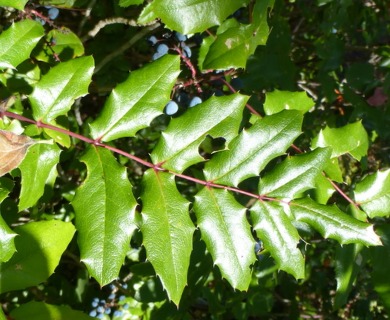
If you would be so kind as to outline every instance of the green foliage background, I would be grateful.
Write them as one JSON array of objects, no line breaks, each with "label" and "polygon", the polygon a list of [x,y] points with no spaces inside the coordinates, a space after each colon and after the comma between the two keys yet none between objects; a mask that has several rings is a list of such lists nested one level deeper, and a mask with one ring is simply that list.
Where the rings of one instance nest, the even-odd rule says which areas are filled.
[{"label": "green foliage background", "polygon": [[[30,146],[23,162],[0,179],[0,299],[2,307],[1,319],[90,319],[93,298],[105,299],[105,307],[113,311],[102,319],[386,319],[390,309],[390,230],[389,112],[390,72],[390,11],[387,1],[281,0],[234,1],[156,0],[152,1],[112,0],[94,1],[80,0],[11,1],[1,0],[0,66],[1,130],[27,135],[40,142]],[[181,95],[201,96],[203,103],[191,109],[181,101],[179,112],[171,117],[163,113],[165,104]],[[151,35],[170,47],[170,53],[152,62],[156,47],[146,41]],[[175,37],[174,30],[187,35],[192,57],[183,56],[183,45]],[[50,21],[46,6],[59,8],[59,18]]]}]

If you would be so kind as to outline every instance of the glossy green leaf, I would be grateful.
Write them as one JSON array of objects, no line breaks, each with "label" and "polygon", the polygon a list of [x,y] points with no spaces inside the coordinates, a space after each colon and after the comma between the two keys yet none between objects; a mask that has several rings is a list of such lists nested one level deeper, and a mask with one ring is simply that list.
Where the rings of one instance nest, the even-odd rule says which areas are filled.
[{"label": "glossy green leaf", "polygon": [[256,258],[254,252],[254,240],[251,234],[250,227],[246,217],[246,208],[239,204],[227,190],[207,188],[203,188],[195,197],[194,208],[197,220],[197,225],[201,231],[202,237],[206,244],[208,250],[211,254],[214,262],[219,268],[223,277],[227,279],[234,289],[247,290],[251,279],[251,270],[250,266],[255,262]]},{"label": "glossy green leaf", "polygon": [[364,156],[367,155],[368,145],[368,135],[361,122],[356,122],[345,126],[340,128],[332,128],[326,127],[325,129],[321,130],[317,137],[314,138],[312,142],[312,148],[321,147],[332,147],[333,151],[332,158],[348,153],[356,159],[359,160]]},{"label": "glossy green leaf", "polygon": [[44,34],[44,29],[40,23],[29,19],[27,19],[12,24],[9,28],[0,34],[0,68],[16,68],[20,63],[29,58],[31,52],[40,39]]},{"label": "glossy green leaf", "polygon": [[384,246],[372,248],[372,266],[373,270],[372,275],[372,279],[375,291],[377,292],[383,303],[386,309],[387,313],[390,313],[390,279],[389,275],[390,255],[390,224],[384,224],[377,227],[377,232],[381,237]]},{"label": "glossy green leaf", "polygon": [[151,157],[154,163],[161,163],[164,168],[181,172],[186,168],[193,164],[200,162],[205,160],[199,154],[198,147],[208,134],[214,138],[222,136],[228,142],[237,135],[242,117],[242,111],[249,97],[238,94],[234,94],[229,96],[217,97],[214,96],[193,108],[188,109],[185,114],[180,117],[172,119],[167,129],[162,133],[162,137],[153,151]]},{"label": "glossy green leaf", "polygon": [[[167,28],[181,32],[183,34],[189,34],[206,31],[206,29],[215,25],[220,25],[228,16],[232,14],[238,9],[248,3],[248,0],[238,0],[234,1],[216,0],[154,0],[147,12],[149,16],[159,17],[167,27]],[[149,21],[145,19],[146,14],[142,14],[140,18],[141,21]]]},{"label": "glossy green leaf", "polygon": [[310,110],[314,105],[314,101],[307,96],[306,92],[300,92],[280,91],[276,89],[274,91],[266,93],[266,99],[264,103],[264,110],[266,114],[270,115],[279,112],[283,110],[299,110],[304,113]]},{"label": "glossy green leaf", "polygon": [[13,180],[10,179],[5,177],[0,177],[0,203],[6,198],[13,188],[14,187],[14,183]]},{"label": "glossy green leaf", "polygon": [[83,44],[78,36],[70,30],[65,28],[59,29],[53,29],[47,33],[43,47],[37,52],[34,50],[33,54],[36,59],[40,61],[55,63],[55,56],[62,61],[66,61],[74,58],[82,56],[84,53],[84,48]]},{"label": "glossy green leaf", "polygon": [[297,279],[304,278],[304,259],[301,252],[297,247],[300,238],[298,232],[287,215],[284,212],[283,207],[274,202],[257,202],[250,210],[254,229],[260,240],[264,243],[264,247],[269,250],[272,256],[275,260],[279,268],[291,274]]},{"label": "glossy green leaf", "polygon": [[88,320],[95,319],[80,311],[71,309],[69,306],[61,306],[49,304],[42,302],[34,301],[30,301],[29,303],[23,304],[11,312],[12,319],[17,320],[23,320],[27,319],[32,320],[67,320],[71,319],[84,320]]},{"label": "glossy green leaf", "polygon": [[23,161],[19,166],[22,174],[22,186],[19,201],[19,212],[34,205],[39,199],[43,195],[45,186],[50,173],[54,170],[56,175],[56,165],[58,164],[61,151],[56,144],[37,143],[30,147]]},{"label": "glossy green leaf", "polygon": [[29,0],[0,0],[0,6],[12,7],[19,10],[23,10],[25,6],[28,1]]},{"label": "glossy green leaf", "polygon": [[62,254],[65,251],[75,232],[73,224],[64,222],[57,220],[33,222],[14,228],[14,230],[18,235],[15,239],[16,252],[9,261],[0,264],[0,293],[16,290],[24,289],[28,287],[37,285],[47,279],[54,271],[58,264]]},{"label": "glossy green leaf", "polygon": [[15,246],[14,239],[17,234],[14,233],[0,215],[0,262],[5,262],[9,260],[15,252],[16,250]]},{"label": "glossy green leaf", "polygon": [[364,210],[370,218],[379,217],[384,217],[390,215],[390,169],[383,171],[379,171],[371,175],[367,176],[360,182],[356,186],[354,191],[355,199]]},{"label": "glossy green leaf", "polygon": [[378,235],[374,232],[373,225],[362,222],[350,216],[343,212],[336,206],[328,206],[319,204],[308,198],[291,201],[290,210],[298,221],[306,222],[314,228],[325,238],[331,238],[337,240],[340,244],[357,243],[369,246],[374,245],[382,245]]},{"label": "glossy green leaf", "polygon": [[[16,250],[14,242],[14,238],[16,235],[9,227],[3,219],[1,215],[1,210],[0,213],[0,262],[4,262],[9,260],[12,256]],[[14,184],[12,180],[1,176],[0,181],[0,203],[6,198],[13,188]]]},{"label": "glossy green leaf", "polygon": [[362,244],[350,244],[341,247],[341,246],[336,249],[335,265],[335,269],[337,284],[337,289],[334,302],[334,309],[336,310],[342,307],[348,300],[349,295],[351,291],[357,275],[359,271],[363,266],[363,257],[360,253],[363,248]]},{"label": "glossy green leaf", "polygon": [[137,204],[132,192],[132,187],[127,177],[126,169],[119,164],[111,152],[106,149],[90,146],[81,159],[87,166],[88,176],[82,185],[77,189],[72,204],[75,210],[76,218],[76,227],[78,231],[78,242],[80,250],[81,259],[85,264],[89,272],[102,286],[107,284],[116,278],[122,265],[129,247],[130,239],[136,227],[135,220],[135,209]]},{"label": "glossy green leaf", "polygon": [[314,151],[292,157],[287,157],[282,163],[278,164],[275,168],[260,179],[259,188],[260,194],[272,197],[279,197],[292,199],[294,196],[315,186],[315,179],[325,165],[331,154],[331,148],[317,148]]},{"label": "glossy green leaf", "polygon": [[29,97],[33,111],[33,115],[36,120],[46,122],[50,122],[60,115],[66,115],[69,110],[76,99],[83,96],[88,93],[88,87],[91,81],[94,66],[94,62],[92,56],[78,58],[65,62],[60,63],[54,67],[46,74],[42,78],[36,86],[33,92]]},{"label": "glossy green leaf", "polygon": [[40,4],[46,6],[54,6],[64,8],[72,8],[76,2],[78,0],[40,0]]},{"label": "glossy green leaf", "polygon": [[326,204],[335,191],[335,190],[331,183],[323,174],[320,174],[316,177],[315,182],[315,188],[312,192],[312,196],[314,200],[321,204]]},{"label": "glossy green leaf", "polygon": [[180,72],[180,61],[179,56],[166,55],[152,63],[148,64],[141,69],[132,72],[126,81],[120,84],[113,90],[106,103],[101,114],[91,125],[91,134],[95,139],[99,139],[103,141],[109,141],[123,137],[133,136],[139,130],[148,126],[153,119],[162,113],[165,106],[170,98],[170,94]]},{"label": "glossy green leaf", "polygon": [[[208,47],[208,52],[202,65],[201,69],[216,69],[245,68],[248,57],[255,52],[256,47],[259,45],[264,45],[268,39],[269,29],[267,22],[267,16],[269,7],[272,7],[271,0],[267,1],[257,1],[254,8],[253,16],[254,18],[251,24],[246,25],[237,23],[228,28],[223,25],[218,29],[223,29],[223,31],[218,30],[216,37],[210,37],[214,40],[211,46],[206,42]],[[224,24],[229,23],[229,20],[236,21],[235,19],[229,19]]]},{"label": "glossy green leaf", "polygon": [[143,0],[119,0],[119,6],[123,7],[127,7],[133,5],[139,5],[143,3],[145,1]]},{"label": "glossy green leaf", "polygon": [[245,179],[253,176],[257,176],[260,172],[270,160],[284,153],[285,151],[299,135],[303,118],[302,114],[298,111],[281,111],[283,112],[258,120],[251,128],[242,131],[240,135],[231,142],[228,149],[214,155],[210,161],[206,163],[204,171],[208,181],[213,181],[217,183],[236,186],[240,182]]},{"label": "glossy green leaf", "polygon": [[195,228],[189,216],[189,202],[184,199],[177,190],[174,177],[166,172],[158,172],[150,169],[144,173],[143,182],[143,190],[141,197],[143,205],[142,210],[142,224],[141,229],[143,237],[143,243],[146,249],[148,259],[152,264],[164,287],[167,292],[169,298],[178,306],[183,290],[187,283],[187,276],[192,248],[192,239]]}]

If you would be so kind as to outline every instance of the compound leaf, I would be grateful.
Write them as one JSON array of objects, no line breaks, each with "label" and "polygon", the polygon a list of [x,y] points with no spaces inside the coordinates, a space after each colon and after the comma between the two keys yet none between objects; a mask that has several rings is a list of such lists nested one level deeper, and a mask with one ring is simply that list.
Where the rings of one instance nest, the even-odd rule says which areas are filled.
[{"label": "compound leaf", "polygon": [[306,222],[319,232],[325,238],[331,238],[337,240],[340,244],[357,243],[369,246],[374,245],[382,245],[378,235],[374,232],[373,225],[362,222],[350,216],[343,212],[335,206],[328,206],[319,204],[308,198],[295,200],[289,204],[292,213],[298,221]]},{"label": "compound leaf", "polygon": [[284,153],[294,140],[301,132],[300,130],[303,118],[302,113],[294,110],[286,111],[266,117],[257,121],[252,127],[247,130],[243,130],[240,135],[231,142],[228,149],[214,155],[210,161],[206,163],[204,171],[207,180],[222,184],[235,186],[241,181],[247,178],[258,175],[260,172],[270,160]]},{"label": "compound leaf", "polygon": [[118,275],[128,249],[131,236],[136,227],[135,222],[135,209],[137,204],[132,192],[132,187],[127,177],[126,169],[120,165],[109,150],[90,146],[81,159],[87,165],[88,175],[82,186],[77,189],[72,204],[75,210],[76,218],[76,227],[78,231],[78,242],[80,249],[81,259],[86,265],[89,272],[102,286],[114,280]]},{"label": "compound leaf", "polygon": [[94,62],[92,56],[83,57],[60,63],[43,76],[36,86],[33,92],[29,97],[33,111],[33,115],[36,120],[46,122],[50,122],[60,115],[65,115],[69,110],[76,99],[88,93],[88,87],[90,83],[94,67]]},{"label": "compound leaf", "polygon": [[[220,25],[228,16],[232,14],[238,9],[248,3],[248,0],[238,0],[234,1],[216,0],[155,0],[148,9],[147,16],[159,17],[169,29],[176,30],[183,34],[188,34],[205,31],[206,29],[215,25]],[[148,21],[141,15],[140,20],[143,21]]]},{"label": "compound leaf", "polygon": [[297,247],[300,238],[298,232],[287,215],[284,212],[283,207],[273,202],[257,202],[250,210],[254,229],[260,240],[264,243],[264,247],[269,250],[272,256],[275,260],[279,268],[293,275],[296,279],[300,279],[304,277],[304,259],[300,251]]},{"label": "compound leaf", "polygon": [[141,197],[143,202],[142,215],[142,224],[141,229],[144,245],[146,249],[148,259],[152,264],[157,274],[161,279],[163,285],[167,292],[169,299],[178,304],[187,281],[187,276],[192,248],[192,239],[195,228],[189,216],[189,202],[184,199],[177,190],[173,175],[163,172],[157,172],[151,169],[145,172],[143,179],[143,190]]},{"label": "compound leaf", "polygon": [[235,288],[242,290],[247,290],[251,279],[251,270],[250,266],[256,259],[254,252],[254,240],[251,234],[249,224],[246,218],[246,208],[240,205],[228,191],[220,189],[204,188],[195,196],[194,209],[197,219],[197,223],[201,231],[202,237],[206,244],[208,250],[211,254],[214,262],[219,268],[222,274],[230,283]]},{"label": "compound leaf", "polygon": [[64,222],[57,220],[33,222],[15,228],[14,230],[19,236],[15,238],[16,252],[9,261],[0,264],[0,293],[22,289],[39,284],[44,281],[53,273],[59,262],[61,256],[67,247],[75,232],[73,224]]},{"label": "compound leaf", "polygon": [[332,147],[333,151],[332,154],[332,158],[348,153],[356,159],[359,160],[367,154],[368,146],[368,135],[361,122],[352,123],[340,128],[332,128],[326,127],[325,129],[321,130],[317,137],[314,138],[312,142],[312,148],[321,147]]},{"label": "compound leaf", "polygon": [[162,137],[153,151],[151,157],[154,163],[161,163],[164,168],[181,172],[186,168],[191,165],[204,160],[199,154],[198,147],[208,134],[215,138],[222,136],[228,141],[237,135],[241,121],[243,109],[249,97],[238,94],[234,94],[229,96],[217,97],[214,96],[194,108],[190,108],[185,114],[178,118],[172,119],[167,129],[162,133]]},{"label": "compound leaf", "polygon": [[43,194],[46,182],[51,172],[56,169],[55,167],[58,163],[61,150],[59,148],[56,144],[35,143],[28,151],[26,156],[19,167],[22,174],[22,186],[19,201],[19,212],[34,205]]},{"label": "compound leaf", "polygon": [[133,136],[137,131],[148,126],[153,119],[161,114],[166,104],[170,98],[170,94],[180,72],[180,61],[179,56],[166,55],[149,64],[140,69],[131,73],[126,81],[120,84],[113,90],[106,103],[101,114],[91,125],[91,135],[96,139],[104,141],[109,141],[123,137]]},{"label": "compound leaf", "polygon": [[318,148],[313,151],[308,153],[286,158],[282,163],[278,164],[275,168],[260,179],[259,187],[259,191],[262,195],[266,195],[272,197],[279,197],[292,199],[296,195],[306,190],[314,187],[316,178],[326,164],[331,154],[331,148]]},{"label": "compound leaf", "polygon": [[[44,34],[44,29],[40,23],[26,18],[25,20],[14,23],[5,31],[0,36],[0,68],[16,68],[20,63],[29,58],[31,52],[41,38]],[[18,7],[22,4],[20,1],[17,3]],[[11,0],[10,2],[16,3],[12,0]]]},{"label": "compound leaf", "polygon": [[384,217],[390,215],[390,169],[383,171],[379,171],[373,174],[366,177],[360,182],[356,186],[354,193],[355,195],[355,199],[364,210],[370,218],[379,217]]}]

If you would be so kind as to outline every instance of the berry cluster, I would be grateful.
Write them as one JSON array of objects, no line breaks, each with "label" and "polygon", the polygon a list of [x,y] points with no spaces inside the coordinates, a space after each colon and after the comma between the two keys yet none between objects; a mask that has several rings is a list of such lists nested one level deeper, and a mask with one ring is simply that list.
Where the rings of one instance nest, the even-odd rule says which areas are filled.
[{"label": "berry cluster", "polygon": [[[179,52],[182,56],[186,58],[191,58],[192,54],[191,48],[184,42],[188,39],[186,35],[182,35],[181,33],[175,31],[174,35],[174,39],[179,42],[179,45],[174,45],[175,51]],[[158,59],[168,53],[169,49],[170,49],[166,43],[161,43],[160,44],[161,40],[159,40],[153,35],[153,36],[149,37],[148,41],[156,50],[152,57],[153,61]]]},{"label": "berry cluster", "polygon": [[110,284],[109,287],[110,292],[106,299],[101,299],[98,297],[96,297],[92,300],[91,305],[92,308],[89,313],[89,316],[99,319],[110,319],[111,317],[114,319],[123,315],[123,310],[129,309],[129,303],[122,303],[126,298],[124,294],[120,294],[122,291],[127,290],[127,285],[128,284],[124,283],[120,285],[114,284]]},{"label": "berry cluster", "polygon": [[58,8],[49,6],[44,6],[45,9],[47,9],[47,16],[46,20],[44,16],[36,17],[35,20],[39,22],[43,25],[45,25],[48,20],[54,20],[59,16],[59,12],[60,12]]}]

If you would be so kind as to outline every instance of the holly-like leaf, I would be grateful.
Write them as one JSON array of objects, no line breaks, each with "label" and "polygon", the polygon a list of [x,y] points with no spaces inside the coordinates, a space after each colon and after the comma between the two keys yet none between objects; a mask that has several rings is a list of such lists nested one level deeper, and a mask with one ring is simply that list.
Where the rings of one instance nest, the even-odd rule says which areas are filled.
[{"label": "holly-like leaf", "polygon": [[25,6],[28,1],[29,0],[0,0],[0,6],[12,7],[19,10],[23,10]]},{"label": "holly-like leaf", "polygon": [[307,96],[306,92],[293,92],[275,90],[266,94],[266,99],[264,103],[264,109],[266,114],[270,115],[279,112],[283,110],[289,110],[293,109],[302,111],[304,113],[310,110],[314,105],[313,100]]},{"label": "holly-like leaf", "polygon": [[167,129],[162,133],[162,137],[153,151],[151,157],[154,163],[161,163],[164,168],[181,172],[186,168],[194,164],[205,160],[200,156],[198,150],[199,146],[208,134],[214,138],[222,136],[228,142],[237,135],[242,117],[242,111],[249,97],[238,94],[234,94],[229,96],[217,97],[214,96],[194,108],[190,108],[185,114],[178,118],[172,119]]},{"label": "holly-like leaf", "polygon": [[260,179],[259,187],[259,191],[262,195],[266,195],[272,197],[279,197],[292,199],[296,195],[314,187],[316,177],[325,165],[331,154],[331,148],[317,148],[314,151],[304,154],[286,158],[282,163],[278,164],[275,168]]},{"label": "holly-like leaf", "polygon": [[232,286],[240,290],[247,290],[251,279],[251,270],[250,265],[254,263],[256,259],[254,252],[254,240],[251,234],[250,227],[246,217],[246,208],[240,205],[228,191],[219,189],[204,188],[195,196],[194,209],[197,218],[197,222],[202,234],[202,238],[205,242],[208,250],[211,254],[214,262],[219,268],[223,277],[227,279]]},{"label": "holly-like leaf", "polygon": [[50,69],[48,73],[44,75],[36,86],[33,92],[29,97],[33,111],[33,115],[36,120],[46,122],[50,122],[60,115],[66,115],[72,105],[76,99],[83,96],[88,93],[88,87],[91,81],[94,65],[93,57],[83,57],[60,63],[56,66]]},{"label": "holly-like leaf", "polygon": [[19,166],[22,174],[22,186],[19,201],[19,212],[34,205],[39,199],[43,195],[46,182],[51,172],[56,170],[55,166],[58,164],[61,150],[59,148],[56,144],[51,144],[37,143],[29,149],[27,155]]},{"label": "holly-like leaf", "polygon": [[38,51],[34,50],[33,55],[37,60],[41,61],[55,63],[55,55],[62,61],[66,61],[73,58],[81,56],[84,54],[84,47],[79,37],[74,33],[71,30],[64,28],[59,29],[53,29],[49,32],[47,34],[45,38],[46,40],[42,48]]},{"label": "holly-like leaf", "polygon": [[5,262],[9,260],[15,252],[16,250],[14,242],[14,239],[17,234],[12,231],[0,215],[0,262]]},{"label": "holly-like leaf", "polygon": [[264,243],[264,247],[269,250],[272,256],[275,260],[279,268],[293,275],[296,279],[300,279],[304,277],[304,259],[301,252],[297,247],[300,238],[298,232],[292,223],[290,219],[285,213],[282,206],[279,205],[274,202],[257,202],[250,210],[254,229],[260,240]]},{"label": "holly-like leaf", "polygon": [[321,130],[317,137],[314,138],[312,142],[312,148],[323,147],[332,147],[333,151],[332,154],[332,158],[348,153],[356,159],[359,160],[364,156],[367,155],[368,145],[368,135],[361,122],[352,123],[340,128],[332,128],[326,127],[325,129]]},{"label": "holly-like leaf", "polygon": [[388,313],[390,313],[390,279],[389,275],[390,255],[390,224],[384,224],[377,227],[377,232],[381,237],[383,244],[383,246],[372,248],[372,266],[373,270],[372,275],[372,280],[375,290],[378,294],[382,301]]},{"label": "holly-like leaf", "polygon": [[248,0],[238,0],[234,1],[216,0],[154,0],[148,9],[147,13],[143,12],[138,20],[141,23],[149,22],[151,17],[159,17],[163,21],[167,28],[178,31],[183,34],[188,34],[205,31],[206,29],[215,25],[220,25],[228,16],[232,14],[238,9],[248,3]]},{"label": "holly-like leaf", "polygon": [[143,0],[119,0],[119,6],[123,7],[127,7],[133,5],[139,5],[143,3],[145,1]]},{"label": "holly-like leaf", "polygon": [[292,213],[298,221],[306,222],[319,232],[324,238],[331,238],[337,240],[340,244],[357,243],[369,246],[374,245],[382,245],[378,235],[374,232],[373,225],[362,222],[350,216],[343,212],[335,206],[328,206],[319,204],[308,198],[295,200],[289,204]]},{"label": "holly-like leaf", "polygon": [[[0,262],[4,262],[9,260],[12,256],[16,250],[14,243],[14,238],[16,235],[9,227],[0,214]],[[6,198],[11,191],[14,185],[13,181],[4,177],[0,178],[0,203]]]},{"label": "holly-like leaf", "polygon": [[81,159],[87,165],[88,175],[82,186],[77,189],[72,204],[75,210],[76,218],[76,227],[78,231],[78,242],[82,260],[86,265],[89,272],[102,286],[114,280],[118,275],[128,249],[131,236],[136,227],[135,221],[135,209],[137,204],[132,192],[130,183],[127,177],[126,169],[120,165],[109,150],[91,146]]},{"label": "holly-like leaf", "polygon": [[[27,19],[14,23],[5,31],[0,36],[0,68],[16,68],[20,63],[29,58],[31,52],[40,39],[44,34],[44,29],[40,23],[29,19]],[[14,2],[17,6],[21,6],[21,2],[16,2],[12,0],[8,2]]]},{"label": "holly-like leaf", "polygon": [[336,264],[335,269],[337,284],[337,289],[335,297],[334,305],[334,309],[336,310],[342,307],[348,300],[349,293],[351,292],[353,284],[359,271],[362,267],[363,263],[363,257],[360,252],[364,247],[360,244],[350,244],[342,247],[338,247],[336,250],[336,259],[335,257]]},{"label": "holly-like leaf", "polygon": [[132,72],[126,81],[120,84],[113,90],[106,103],[101,114],[91,125],[91,135],[96,139],[104,141],[109,141],[123,137],[129,137],[134,135],[139,130],[148,126],[154,118],[163,113],[163,109],[170,98],[170,94],[180,72],[180,61],[179,56],[166,55],[149,64],[140,69]]},{"label": "holly-like leaf", "polygon": [[390,169],[383,171],[379,171],[373,174],[366,177],[360,182],[356,186],[354,193],[355,195],[355,199],[364,210],[370,218],[379,217],[384,217],[390,215]]},{"label": "holly-like leaf", "polygon": [[27,136],[23,135],[19,135],[9,131],[0,130],[0,177],[7,173],[19,166],[26,154],[27,150],[35,141]]},{"label": "holly-like leaf", "polygon": [[167,292],[169,298],[178,306],[183,290],[187,283],[187,276],[192,248],[192,239],[195,228],[189,216],[188,208],[190,203],[184,199],[177,190],[174,177],[168,173],[155,171],[151,169],[145,172],[143,179],[143,190],[141,197],[143,203],[142,214],[142,224],[141,229],[143,237],[143,243],[146,249],[148,259],[152,264],[163,285]]},{"label": "holly-like leaf", "polygon": [[277,114],[258,120],[252,127],[247,130],[243,130],[240,135],[231,142],[228,149],[214,155],[210,161],[206,163],[204,171],[207,180],[222,184],[235,186],[244,179],[258,175],[259,173],[271,159],[283,154],[301,132],[300,130],[303,118],[302,114],[298,111],[290,110],[292,111],[283,111]]},{"label": "holly-like leaf", "polygon": [[44,303],[45,302],[30,301],[29,303],[23,304],[12,311],[10,315],[15,320],[22,320],[26,319],[33,320],[53,319],[60,320],[72,319],[83,320],[88,320],[95,319],[80,311],[71,309],[69,306],[61,306]]},{"label": "holly-like leaf", "polygon": [[37,285],[45,280],[53,273],[59,262],[61,256],[71,240],[75,232],[73,224],[64,222],[57,220],[33,222],[14,228],[14,231],[19,235],[15,239],[16,252],[9,261],[0,264],[0,293],[16,290],[24,289],[31,286]]},{"label": "holly-like leaf", "polygon": [[267,16],[268,10],[272,5],[273,1],[269,0],[270,1],[257,1],[255,4],[253,14],[254,19],[251,24],[247,25],[236,23],[226,29],[225,24],[233,24],[229,21],[237,21],[234,19],[229,19],[219,28],[216,37],[209,37],[214,40],[212,44],[206,43],[208,47],[208,52],[202,65],[201,69],[216,69],[245,68],[248,57],[255,52],[256,47],[259,45],[264,45],[267,40],[269,32],[267,21]]}]

